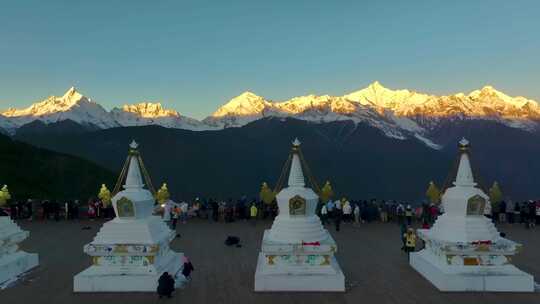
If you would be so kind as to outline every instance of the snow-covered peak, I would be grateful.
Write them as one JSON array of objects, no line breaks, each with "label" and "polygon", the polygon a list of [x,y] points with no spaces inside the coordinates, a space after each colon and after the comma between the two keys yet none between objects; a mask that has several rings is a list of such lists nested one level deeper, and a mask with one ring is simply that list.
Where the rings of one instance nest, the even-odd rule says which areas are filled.
[{"label": "snow-covered peak", "polygon": [[81,94],[72,86],[65,94],[60,97],[55,96],[51,96],[44,100],[24,109],[16,109],[12,108],[7,110],[1,114],[10,119],[15,129],[32,121],[39,120],[45,123],[50,123],[69,120],[85,125],[90,125],[102,128],[108,128],[117,126],[116,122],[112,120],[108,112],[100,105]]},{"label": "snow-covered peak", "polygon": [[62,97],[52,96],[49,97],[43,101],[34,104],[24,109],[19,109],[11,108],[5,111],[1,114],[7,117],[36,116],[41,116],[61,112],[65,112],[75,107],[82,107],[90,105],[100,106],[81,94],[72,86]]},{"label": "snow-covered peak", "polygon": [[233,98],[210,116],[215,117],[221,117],[234,115],[237,116],[245,116],[256,115],[260,114],[269,103],[263,98],[251,92],[247,91],[238,96]]},{"label": "snow-covered peak", "polygon": [[160,103],[144,102],[130,105],[125,105],[121,108],[115,108],[111,110],[110,114],[113,120],[120,126],[138,126],[157,125],[168,128],[183,129],[196,131],[211,130],[216,128],[204,124],[196,119],[180,115],[177,111],[170,109],[164,109]]},{"label": "snow-covered peak", "polygon": [[446,96],[438,96],[420,93],[408,90],[392,90],[386,88],[376,82],[364,89],[342,96],[349,100],[373,107],[380,112],[386,111],[390,111],[399,116],[423,116],[428,118],[435,117],[462,116],[480,118],[488,118],[497,117],[517,119],[527,119],[540,117],[540,107],[535,101],[527,99],[523,97],[511,97],[497,90],[491,86],[485,86],[481,89],[473,91],[467,95],[462,93]]},{"label": "snow-covered peak", "polygon": [[122,108],[123,111],[136,114],[141,117],[148,118],[171,117],[178,117],[181,115],[177,111],[170,109],[164,109],[160,103],[156,103],[144,102],[140,103],[131,105],[125,104]]},{"label": "snow-covered peak", "polygon": [[394,110],[405,104],[409,105],[416,104],[420,104],[430,97],[429,95],[416,93],[405,89],[401,90],[392,90],[382,86],[377,80],[366,88],[353,92],[344,96],[343,97],[349,100],[361,103],[361,104],[374,107],[380,110],[385,109]]},{"label": "snow-covered peak", "polygon": [[528,103],[537,104],[535,101],[527,99],[521,96],[511,97],[495,89],[494,87],[487,85],[481,89],[473,91],[467,96],[473,100],[482,102],[486,103],[490,102],[496,104],[504,104],[509,105],[520,108]]},{"label": "snow-covered peak", "polygon": [[82,98],[83,97],[77,90],[73,85],[63,96],[62,98],[66,100],[78,100]]}]

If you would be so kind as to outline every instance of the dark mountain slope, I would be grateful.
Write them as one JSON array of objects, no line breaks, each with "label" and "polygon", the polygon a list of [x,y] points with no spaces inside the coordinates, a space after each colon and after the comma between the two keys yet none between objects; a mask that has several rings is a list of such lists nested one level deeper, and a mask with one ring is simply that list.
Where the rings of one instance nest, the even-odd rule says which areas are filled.
[{"label": "dark mountain slope", "polygon": [[302,147],[307,160],[319,183],[331,180],[338,194],[356,198],[421,199],[427,183],[432,179],[442,181],[446,175],[453,157],[433,150],[416,140],[398,140],[386,137],[380,130],[361,124],[357,125],[348,121],[320,124],[292,119],[273,119],[260,120],[240,128],[232,128],[219,131],[196,132],[152,126],[108,129],[84,134],[49,136],[28,134],[18,137],[36,145],[89,159],[112,170],[119,171],[126,155],[128,144],[132,138],[140,142],[143,158],[156,184],[167,181],[174,198],[191,198],[197,196],[211,196],[221,198],[238,197],[244,194],[251,196],[257,195],[261,183],[266,180],[273,186],[288,155],[292,140],[297,137],[303,142]]},{"label": "dark mountain slope", "polygon": [[27,144],[13,140],[6,136],[0,134],[0,184],[7,184],[14,200],[31,198],[44,199],[86,199],[91,196],[95,196],[101,183],[107,183],[111,187],[115,180],[114,174],[110,171],[102,168],[89,161],[72,156],[37,148]]}]

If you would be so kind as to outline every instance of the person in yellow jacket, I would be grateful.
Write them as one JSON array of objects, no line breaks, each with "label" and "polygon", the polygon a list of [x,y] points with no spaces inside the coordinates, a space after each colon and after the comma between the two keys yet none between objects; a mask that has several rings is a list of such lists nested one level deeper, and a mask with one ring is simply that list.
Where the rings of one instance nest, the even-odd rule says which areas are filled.
[{"label": "person in yellow jacket", "polygon": [[250,217],[253,225],[257,224],[256,223],[257,216],[258,214],[258,210],[255,204],[252,204],[251,208],[250,206]]},{"label": "person in yellow jacket", "polygon": [[408,228],[407,232],[404,234],[405,244],[405,251],[410,257],[410,252],[414,252],[416,247],[416,236],[415,232],[413,228]]}]

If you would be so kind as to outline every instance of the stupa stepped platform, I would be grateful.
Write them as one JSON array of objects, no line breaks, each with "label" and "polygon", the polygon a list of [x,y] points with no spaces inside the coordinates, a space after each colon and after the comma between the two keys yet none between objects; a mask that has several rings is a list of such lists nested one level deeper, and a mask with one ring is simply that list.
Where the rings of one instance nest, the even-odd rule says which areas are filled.
[{"label": "stupa stepped platform", "polygon": [[264,269],[264,271],[257,271],[255,275],[255,283],[254,290],[257,292],[274,291],[293,292],[345,292],[345,277],[336,259],[332,255],[328,265],[322,266],[290,267],[285,273],[281,267],[271,268],[267,267],[267,259],[260,252],[257,263],[257,269]]},{"label": "stupa stepped platform", "polygon": [[[159,278],[164,271],[167,271],[173,275],[180,274],[182,270],[182,264],[183,254],[174,252],[159,259],[154,264],[150,264],[146,266],[137,265],[131,261],[126,259],[127,263],[123,265],[94,265],[86,269],[74,277],[74,292],[156,292],[157,284]],[[177,288],[182,282],[176,280]],[[136,261],[144,261],[141,258]],[[116,261],[111,262],[116,264]]]},{"label": "stupa stepped platform", "polygon": [[500,235],[491,220],[483,216],[470,216],[466,217],[443,214],[437,220],[431,229],[423,232],[423,235],[431,239],[435,239],[447,242],[467,242],[491,240],[494,241],[500,238]]},{"label": "stupa stepped platform", "polygon": [[492,292],[534,292],[534,280],[533,276],[525,272],[510,264],[502,265],[498,266],[448,265],[441,264],[439,259],[426,251],[422,251],[411,254],[410,265],[437,288],[441,291],[450,292],[473,292],[477,291]]},{"label": "stupa stepped platform", "polygon": [[269,237],[270,231],[266,230],[263,237],[262,252],[268,255],[290,254],[301,255],[324,254],[333,254],[337,252],[337,247],[335,242],[333,238],[328,233],[324,240],[322,240],[315,242],[302,241],[290,242],[291,243],[285,242],[274,241]]},{"label": "stupa stepped platform", "polygon": [[141,221],[117,221],[116,219],[105,223],[97,234],[91,244],[116,244],[120,243],[127,244],[152,244],[162,242],[169,242],[175,237],[175,233],[168,228],[161,218],[157,216],[153,216],[149,218]]},{"label": "stupa stepped platform", "polygon": [[270,233],[266,238],[270,241],[289,243],[297,243],[302,241],[307,242],[314,242],[323,240],[328,238],[328,232],[323,227],[320,220],[317,216],[293,218],[294,217],[282,217],[278,216],[274,221]]},{"label": "stupa stepped platform", "polygon": [[25,240],[29,236],[29,232],[23,230],[7,216],[0,216],[0,286],[9,282],[16,280],[18,276],[38,266],[39,264],[39,259],[37,254],[20,251],[18,244]]},{"label": "stupa stepped platform", "polygon": [[418,230],[417,235],[425,241],[425,249],[410,254],[410,265],[440,290],[448,291],[533,292],[535,288],[534,277],[511,265],[511,256],[519,252],[522,248],[520,244],[501,237],[491,220],[484,216],[485,210],[491,203],[488,196],[475,183],[469,157],[469,142],[463,138],[459,144],[460,158],[454,186],[447,189],[441,198],[445,213],[438,218],[430,230]]}]

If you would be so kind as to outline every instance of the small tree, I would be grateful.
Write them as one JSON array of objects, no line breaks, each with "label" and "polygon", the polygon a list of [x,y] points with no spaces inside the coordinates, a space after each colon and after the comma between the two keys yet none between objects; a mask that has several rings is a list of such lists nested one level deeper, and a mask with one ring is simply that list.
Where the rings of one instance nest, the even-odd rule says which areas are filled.
[{"label": "small tree", "polygon": [[433,181],[430,181],[428,188],[426,192],[426,195],[430,203],[435,204],[439,204],[440,202],[441,193],[440,191]]},{"label": "small tree", "polygon": [[262,201],[266,204],[272,204],[273,200],[274,202],[275,195],[274,191],[268,186],[266,182],[263,182],[259,195],[261,201]]},{"label": "small tree", "polygon": [[325,203],[329,200],[333,198],[334,194],[334,193],[333,189],[329,181],[326,181],[325,185],[321,188],[320,199],[323,203]]},{"label": "small tree", "polygon": [[9,192],[7,185],[4,185],[0,191],[0,206],[4,206],[8,203],[6,202],[11,199],[11,195]]},{"label": "small tree", "polygon": [[503,194],[501,190],[497,181],[495,181],[492,186],[489,190],[489,195],[492,208],[492,210],[498,210],[493,208],[497,208],[499,204],[503,199]]},{"label": "small tree", "polygon": [[170,198],[170,194],[167,187],[167,183],[163,183],[161,187],[158,191],[156,195],[156,198],[159,203],[162,204],[169,200]]},{"label": "small tree", "polygon": [[104,206],[105,207],[106,207],[110,206],[111,202],[111,193],[105,184],[102,184],[100,190],[98,194],[98,197],[102,202]]}]

